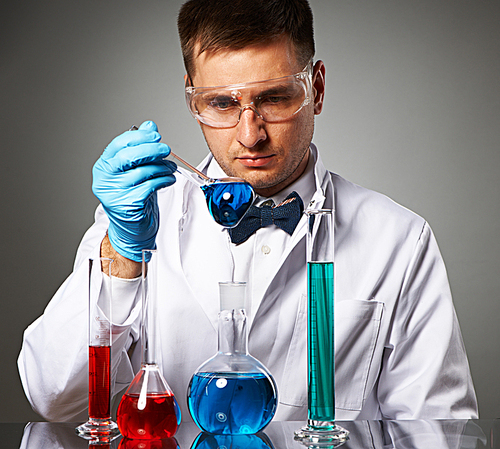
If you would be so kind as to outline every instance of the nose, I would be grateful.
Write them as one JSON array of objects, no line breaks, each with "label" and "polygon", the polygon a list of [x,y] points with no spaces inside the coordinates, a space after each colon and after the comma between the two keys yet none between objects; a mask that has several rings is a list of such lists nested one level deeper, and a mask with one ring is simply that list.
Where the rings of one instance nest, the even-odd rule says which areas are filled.
[{"label": "nose", "polygon": [[260,115],[251,106],[247,106],[241,111],[239,123],[237,125],[237,139],[239,143],[248,148],[251,148],[267,138],[264,122]]}]

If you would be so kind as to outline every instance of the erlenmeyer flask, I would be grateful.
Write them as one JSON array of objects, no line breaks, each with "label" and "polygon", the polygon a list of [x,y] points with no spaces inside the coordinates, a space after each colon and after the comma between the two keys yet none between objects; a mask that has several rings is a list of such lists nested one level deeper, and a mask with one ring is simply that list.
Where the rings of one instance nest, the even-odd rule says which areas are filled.
[{"label": "erlenmeyer flask", "polygon": [[156,291],[157,285],[156,250],[143,250],[142,280],[143,292],[141,340],[142,340],[142,359],[141,368],[134,378],[122,398],[117,411],[117,421],[119,429],[123,436],[130,439],[162,439],[172,437],[176,432],[181,420],[180,410],[173,393],[159,369],[156,359]]},{"label": "erlenmeyer flask", "polygon": [[247,352],[247,322],[244,305],[246,288],[246,283],[228,282],[219,284],[221,308],[218,324],[218,340],[219,346],[217,354],[202,364],[192,376],[187,393],[189,410],[195,423],[204,431],[214,434],[252,434],[260,431],[271,421],[275,413],[277,404],[277,388],[273,377],[264,365]]}]

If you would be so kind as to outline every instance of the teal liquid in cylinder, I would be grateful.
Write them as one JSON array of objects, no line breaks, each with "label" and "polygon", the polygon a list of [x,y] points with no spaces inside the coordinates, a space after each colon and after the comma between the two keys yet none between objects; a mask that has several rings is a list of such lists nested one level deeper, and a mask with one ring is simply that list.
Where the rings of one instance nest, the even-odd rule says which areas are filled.
[{"label": "teal liquid in cylinder", "polygon": [[308,291],[309,311],[308,334],[309,396],[309,414],[308,419],[318,421],[334,421],[335,415],[334,372],[335,367],[334,360],[334,273],[333,262],[308,262]]}]

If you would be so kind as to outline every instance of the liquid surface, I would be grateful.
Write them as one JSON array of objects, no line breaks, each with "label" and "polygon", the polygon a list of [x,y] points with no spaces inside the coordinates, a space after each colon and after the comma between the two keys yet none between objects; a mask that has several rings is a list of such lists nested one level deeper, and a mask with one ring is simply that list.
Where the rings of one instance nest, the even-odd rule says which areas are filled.
[{"label": "liquid surface", "polygon": [[258,373],[205,373],[194,374],[188,389],[188,404],[191,415],[196,424],[204,431],[216,434],[252,434],[261,430],[271,421],[276,409],[276,394],[272,383],[265,375]]},{"label": "liquid surface", "polygon": [[89,346],[89,418],[102,419],[110,418],[111,414],[110,407],[110,346]]},{"label": "liquid surface", "polygon": [[236,226],[253,202],[254,196],[252,187],[247,182],[221,182],[217,181],[200,187],[204,192],[208,208],[210,213],[216,222],[222,226],[230,228]]},{"label": "liquid surface", "polygon": [[321,421],[334,421],[335,415],[334,370],[334,273],[333,263],[308,262],[308,299],[309,303],[308,328],[309,394],[309,419]]},{"label": "liquid surface", "polygon": [[175,402],[174,396],[170,394],[164,394],[154,393],[146,395],[146,405],[143,410],[139,410],[138,406],[139,394],[125,394],[120,403],[117,413],[117,421],[121,434],[125,437],[131,439],[165,439],[173,436],[177,430],[178,426],[177,412],[178,406]]}]

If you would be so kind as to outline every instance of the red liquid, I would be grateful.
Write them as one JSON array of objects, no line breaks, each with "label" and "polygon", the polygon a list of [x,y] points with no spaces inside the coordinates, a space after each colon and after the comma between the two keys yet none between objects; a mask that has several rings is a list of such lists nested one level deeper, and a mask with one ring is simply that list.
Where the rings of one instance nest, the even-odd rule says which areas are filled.
[{"label": "red liquid", "polygon": [[95,419],[107,419],[111,417],[110,406],[110,346],[89,346],[89,417]]},{"label": "red liquid", "polygon": [[143,410],[139,410],[137,406],[139,398],[139,394],[125,394],[120,403],[117,414],[117,422],[121,433],[124,437],[132,439],[163,439],[171,437],[175,434],[178,426],[174,396],[170,394],[153,393],[146,396],[146,405]]}]

